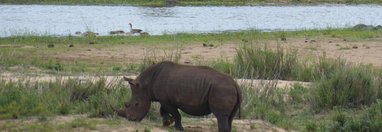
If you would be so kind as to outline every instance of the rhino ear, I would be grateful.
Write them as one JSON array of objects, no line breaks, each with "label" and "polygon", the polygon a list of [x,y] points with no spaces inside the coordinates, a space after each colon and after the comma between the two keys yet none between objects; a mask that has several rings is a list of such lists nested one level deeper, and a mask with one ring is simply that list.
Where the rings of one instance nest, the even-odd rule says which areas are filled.
[{"label": "rhino ear", "polygon": [[123,77],[126,82],[127,80],[129,84],[135,86],[137,85],[136,81],[133,79],[127,77]]}]

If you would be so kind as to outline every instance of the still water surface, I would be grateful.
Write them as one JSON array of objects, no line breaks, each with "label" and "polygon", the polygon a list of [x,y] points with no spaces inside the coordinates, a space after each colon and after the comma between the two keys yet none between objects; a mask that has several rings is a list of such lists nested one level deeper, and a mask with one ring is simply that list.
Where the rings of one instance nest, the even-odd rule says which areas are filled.
[{"label": "still water surface", "polygon": [[216,7],[211,6],[197,7],[163,7],[159,8],[147,7],[119,6],[67,6],[45,5],[0,5],[0,37],[15,35],[35,34],[44,35],[64,35],[73,34],[77,31],[86,31],[88,30],[100,33],[102,35],[108,35],[109,31],[116,30],[123,30],[128,31],[129,27],[128,23],[132,23],[134,28],[139,28],[153,35],[168,34],[183,32],[192,33],[203,33],[254,29],[266,31],[277,30],[317,29],[330,27],[334,28],[349,27],[362,23],[372,25],[382,25],[382,6],[378,5],[330,5],[308,6],[258,6]]}]

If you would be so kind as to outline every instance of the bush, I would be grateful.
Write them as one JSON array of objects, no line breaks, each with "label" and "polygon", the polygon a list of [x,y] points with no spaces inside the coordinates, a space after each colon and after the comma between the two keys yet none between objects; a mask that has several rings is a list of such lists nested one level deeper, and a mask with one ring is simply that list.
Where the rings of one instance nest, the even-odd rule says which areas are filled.
[{"label": "bush", "polygon": [[56,62],[54,63],[53,61],[49,61],[48,64],[47,63],[44,67],[50,70],[57,71],[63,71],[64,69],[63,63],[62,65],[60,62]]},{"label": "bush", "polygon": [[265,82],[255,86],[242,86],[243,100],[241,106],[241,112],[242,117],[247,118],[254,119],[252,118],[265,120],[277,125],[282,126],[286,128],[290,127],[290,122],[288,122],[288,117],[286,113],[285,106],[286,102],[284,102],[283,97],[284,93],[275,88],[275,84],[274,80],[269,82]]},{"label": "bush", "polygon": [[241,78],[250,78],[259,79],[257,78],[266,79],[286,79],[290,77],[292,72],[292,68],[296,66],[298,61],[296,52],[289,53],[285,52],[282,48],[278,46],[276,50],[274,51],[265,46],[263,48],[256,46],[252,46],[250,47],[245,45],[237,50],[237,54],[235,58],[236,70],[235,76]]},{"label": "bush", "polygon": [[235,65],[227,60],[215,60],[217,61],[213,61],[208,64],[209,66],[218,71],[224,73],[231,75],[233,75],[233,70],[235,66]]},{"label": "bush", "polygon": [[0,119],[15,118],[19,118],[25,116],[36,116],[48,114],[50,113],[45,109],[47,109],[43,102],[40,99],[36,91],[31,92],[17,85],[6,85],[9,86],[5,88],[1,88],[0,97]]},{"label": "bush", "polygon": [[382,130],[382,100],[378,100],[374,103],[368,108],[359,116],[352,116],[344,112],[338,111],[336,113],[333,117],[332,120],[333,121],[332,125],[329,126],[327,131],[360,131],[365,132],[363,131],[370,132],[377,132],[381,130]]},{"label": "bush", "polygon": [[345,66],[340,69],[336,70],[333,75],[323,78],[323,80],[317,82],[313,87],[314,91],[313,92],[313,104],[318,111],[327,108],[331,109],[335,106],[352,107],[359,107],[365,105],[369,105],[376,101],[377,97],[377,92],[379,91],[380,83],[378,85],[378,81],[375,80],[375,76],[374,72],[371,67],[357,66]]},{"label": "bush", "polygon": [[107,84],[105,79],[101,79],[95,82],[89,81],[79,81],[79,79],[75,79],[63,80],[59,79],[54,82],[46,83],[41,82],[31,83],[26,82],[14,83],[10,82],[8,83],[2,82],[0,85],[0,119],[15,118],[33,116],[46,116],[50,115],[63,114],[63,115],[72,113],[79,114],[86,113],[94,117],[106,117],[114,115],[113,107],[122,106],[128,99],[130,95],[130,89],[122,85],[120,81],[113,81]]}]

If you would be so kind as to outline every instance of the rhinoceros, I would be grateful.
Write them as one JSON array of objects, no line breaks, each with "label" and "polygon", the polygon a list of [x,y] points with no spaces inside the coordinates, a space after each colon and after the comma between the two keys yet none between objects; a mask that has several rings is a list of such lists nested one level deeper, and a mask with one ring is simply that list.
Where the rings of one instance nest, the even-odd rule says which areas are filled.
[{"label": "rhinoceros", "polygon": [[217,119],[219,132],[227,132],[231,131],[233,118],[239,110],[242,100],[241,90],[236,82],[229,76],[218,72],[211,68],[204,66],[193,66],[177,64],[169,61],[165,61],[153,65],[143,71],[135,80],[130,78],[124,77],[124,80],[130,84],[132,95],[131,99],[125,104],[125,108],[116,111],[118,115],[126,118],[131,121],[141,121],[149,111],[151,102],[160,102],[160,114],[163,120],[163,125],[166,126],[171,125],[175,120],[175,130],[183,131],[184,129],[181,123],[181,116],[178,110],[179,109],[188,114],[196,116],[201,116],[213,113]]}]

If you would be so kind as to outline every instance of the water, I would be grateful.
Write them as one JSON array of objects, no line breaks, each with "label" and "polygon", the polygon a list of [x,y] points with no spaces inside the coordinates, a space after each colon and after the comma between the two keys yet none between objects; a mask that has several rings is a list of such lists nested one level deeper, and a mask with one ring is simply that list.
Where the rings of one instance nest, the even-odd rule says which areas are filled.
[{"label": "water", "polygon": [[335,28],[350,27],[360,23],[371,25],[382,25],[382,6],[378,5],[330,5],[308,6],[249,6],[227,7],[163,7],[159,8],[147,7],[119,6],[67,6],[45,5],[0,5],[0,36],[23,35],[33,34],[44,35],[64,35],[73,34],[77,31],[83,32],[88,30],[100,33],[100,35],[108,35],[109,31],[116,30],[122,30],[129,31],[129,27],[128,23],[132,23],[134,28],[139,28],[152,35],[169,34],[182,32],[193,33],[201,33],[243,30],[254,29],[266,31],[275,30],[321,29],[330,27]]}]

